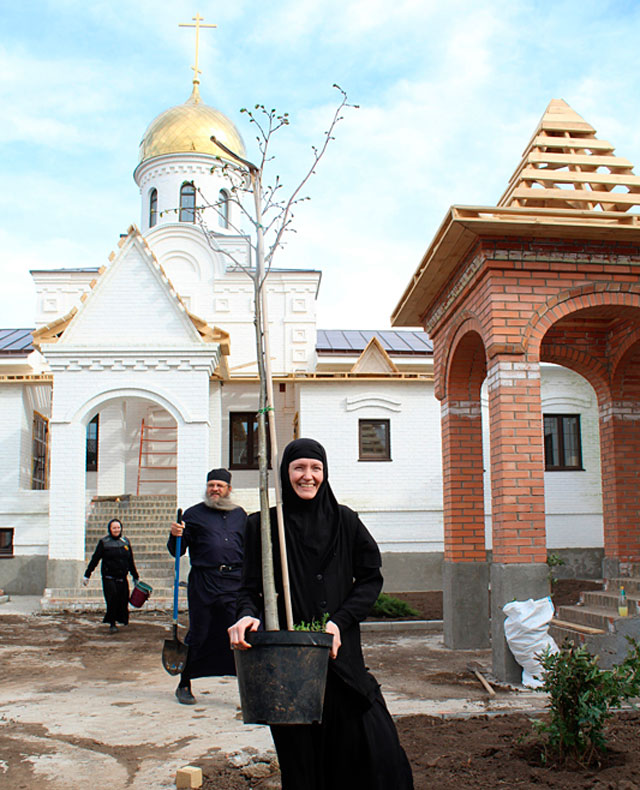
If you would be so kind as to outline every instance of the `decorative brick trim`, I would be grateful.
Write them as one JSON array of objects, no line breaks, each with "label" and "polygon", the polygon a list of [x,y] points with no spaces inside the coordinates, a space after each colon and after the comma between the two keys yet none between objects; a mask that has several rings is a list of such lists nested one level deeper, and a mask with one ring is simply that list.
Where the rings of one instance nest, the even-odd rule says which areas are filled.
[{"label": "decorative brick trim", "polygon": [[436,324],[438,324],[451,309],[455,301],[465,289],[471,280],[481,268],[485,260],[485,256],[483,252],[478,252],[462,270],[445,293],[441,295],[437,306],[425,320],[424,324],[426,332],[430,333]]},{"label": "decorative brick trim", "polygon": [[599,413],[600,420],[603,422],[608,422],[613,419],[624,421],[640,421],[640,402],[635,400],[633,401],[611,401],[600,406]]},{"label": "decorative brick trim", "polygon": [[441,404],[441,417],[444,419],[449,416],[461,417],[471,419],[478,419],[481,415],[481,403],[477,401],[446,401]]},{"label": "decorative brick trim", "polygon": [[489,365],[487,372],[487,382],[488,390],[492,391],[500,387],[511,387],[516,386],[527,380],[540,380],[540,368],[539,363],[525,362],[511,362],[499,360]]}]

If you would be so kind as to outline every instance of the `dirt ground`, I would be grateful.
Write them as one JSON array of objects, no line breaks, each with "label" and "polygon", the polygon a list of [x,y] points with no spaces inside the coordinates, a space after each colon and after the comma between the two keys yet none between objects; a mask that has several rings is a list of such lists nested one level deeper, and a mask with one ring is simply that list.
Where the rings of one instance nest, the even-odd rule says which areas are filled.
[{"label": "dirt ground", "polygon": [[[86,784],[96,790],[111,788],[167,790],[175,786],[175,770],[189,763],[203,768],[206,790],[274,790],[280,786],[268,728],[242,724],[234,678],[209,678],[193,681],[197,705],[180,707],[172,694],[177,682],[163,671],[160,660],[163,640],[170,636],[165,614],[134,612],[131,625],[111,636],[96,615],[6,615],[0,610],[0,786],[20,790],[67,790]],[[490,677],[491,651],[447,651],[438,632],[398,632],[367,632],[363,639],[366,661],[380,682],[414,771],[416,789],[493,787],[640,788],[639,719],[633,714],[618,714],[612,723],[612,758],[610,764],[591,772],[557,772],[532,764],[532,751],[519,743],[516,735],[530,731],[528,718],[541,713],[545,697],[532,691],[496,687],[496,696],[491,699],[466,665],[472,660]],[[438,595],[424,595],[412,604],[439,620]]]}]

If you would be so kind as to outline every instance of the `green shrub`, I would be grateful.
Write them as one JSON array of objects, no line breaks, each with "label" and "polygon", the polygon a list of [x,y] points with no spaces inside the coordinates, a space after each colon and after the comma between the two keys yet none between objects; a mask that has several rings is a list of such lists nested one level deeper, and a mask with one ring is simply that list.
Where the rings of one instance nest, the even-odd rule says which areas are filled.
[{"label": "green shrub", "polygon": [[403,617],[420,616],[420,613],[403,601],[387,594],[381,593],[378,598],[371,611],[372,616],[387,618],[394,618]]},{"label": "green shrub", "polygon": [[555,553],[549,553],[547,556],[546,563],[548,567],[548,577],[550,586],[553,587],[553,585],[557,580],[553,574],[553,568],[561,566],[566,564],[564,559]]},{"label": "green shrub", "polygon": [[600,670],[596,658],[585,648],[566,641],[558,653],[553,654],[546,650],[539,660],[545,672],[541,689],[549,694],[549,721],[538,720],[533,722],[538,735],[543,735],[543,760],[557,759],[564,763],[574,761],[585,767],[598,762],[599,756],[607,749],[604,731],[606,720],[613,715],[612,708],[640,694],[640,645],[629,638],[630,649],[624,661],[610,670]]},{"label": "green shrub", "polygon": [[324,613],[320,619],[315,618],[309,623],[302,621],[299,623],[294,625],[294,630],[299,631],[303,631],[324,632],[326,628],[326,625],[329,619],[329,613]]}]

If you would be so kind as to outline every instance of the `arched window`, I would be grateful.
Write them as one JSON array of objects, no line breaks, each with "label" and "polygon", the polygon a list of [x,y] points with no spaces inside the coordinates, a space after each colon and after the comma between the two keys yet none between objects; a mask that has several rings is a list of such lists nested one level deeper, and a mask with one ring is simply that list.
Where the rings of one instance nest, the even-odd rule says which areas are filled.
[{"label": "arched window", "polygon": [[154,187],[150,192],[149,203],[149,227],[153,227],[157,224],[158,216],[157,212],[158,196],[157,191]]},{"label": "arched window", "polygon": [[229,194],[225,189],[221,189],[219,193],[218,208],[218,223],[221,228],[229,228]]},{"label": "arched window", "polygon": [[180,193],[180,205],[179,218],[180,222],[195,222],[195,199],[196,191],[193,183],[186,182],[181,186]]}]

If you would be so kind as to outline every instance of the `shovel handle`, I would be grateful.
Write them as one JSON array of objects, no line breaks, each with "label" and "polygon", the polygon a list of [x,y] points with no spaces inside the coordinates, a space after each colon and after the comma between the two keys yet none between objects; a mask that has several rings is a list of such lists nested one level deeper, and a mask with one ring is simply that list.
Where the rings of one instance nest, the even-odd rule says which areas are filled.
[{"label": "shovel handle", "polygon": [[[173,614],[174,630],[174,636],[177,628],[178,610],[179,577],[180,573],[181,545],[182,536],[177,536],[175,546],[174,586]],[[178,509],[176,519],[177,524],[182,522],[182,509]]]}]

